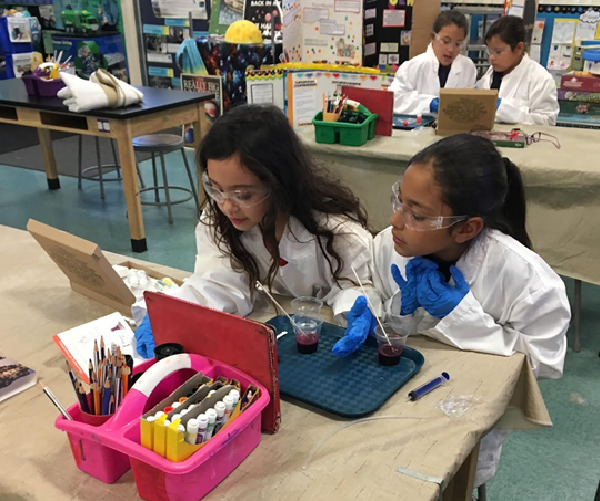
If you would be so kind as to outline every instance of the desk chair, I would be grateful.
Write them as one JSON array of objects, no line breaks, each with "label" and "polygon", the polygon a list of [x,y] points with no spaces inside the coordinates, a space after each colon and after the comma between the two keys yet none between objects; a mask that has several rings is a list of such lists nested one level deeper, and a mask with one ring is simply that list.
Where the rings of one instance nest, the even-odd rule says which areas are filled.
[{"label": "desk chair", "polygon": [[[150,191],[154,191],[154,201],[141,201],[141,205],[163,206],[167,206],[168,212],[169,223],[173,222],[171,206],[194,198],[197,210],[199,210],[199,201],[190,167],[184,149],[184,141],[181,136],[174,134],[163,134],[159,133],[140,136],[133,139],[134,152],[147,152],[151,154],[153,173],[153,186],[143,187],[139,192]],[[178,150],[181,152],[183,161],[190,183],[190,188],[175,186],[169,186],[166,168],[164,158],[164,154]],[[187,197],[176,200],[171,200],[171,190],[182,191],[188,193]],[[162,178],[163,185],[158,185],[158,176],[156,162],[156,155],[160,155]],[[164,201],[160,200],[160,190],[164,190]]]},{"label": "desk chair", "polygon": [[[83,135],[79,135],[78,142],[78,189],[82,190],[82,179],[97,181],[100,183],[100,195],[102,200],[105,200],[104,191],[104,181],[121,181],[120,167],[114,139],[110,138],[110,142],[113,158],[113,164],[103,165],[101,161],[100,142],[98,135],[94,137],[95,141],[97,161],[97,165],[89,167],[84,169],[82,165],[83,161],[82,157],[83,149]],[[138,166],[138,174],[142,188],[146,187],[145,186]],[[105,177],[104,172],[109,173],[116,170],[116,176]]]}]

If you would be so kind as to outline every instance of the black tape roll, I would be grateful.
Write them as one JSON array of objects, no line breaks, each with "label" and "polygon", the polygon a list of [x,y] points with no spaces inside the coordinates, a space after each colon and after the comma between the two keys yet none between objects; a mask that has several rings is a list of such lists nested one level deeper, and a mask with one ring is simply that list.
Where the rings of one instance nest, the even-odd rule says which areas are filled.
[{"label": "black tape roll", "polygon": [[155,359],[159,360],[172,355],[179,354],[183,353],[183,345],[176,343],[166,343],[155,347],[154,351]]}]

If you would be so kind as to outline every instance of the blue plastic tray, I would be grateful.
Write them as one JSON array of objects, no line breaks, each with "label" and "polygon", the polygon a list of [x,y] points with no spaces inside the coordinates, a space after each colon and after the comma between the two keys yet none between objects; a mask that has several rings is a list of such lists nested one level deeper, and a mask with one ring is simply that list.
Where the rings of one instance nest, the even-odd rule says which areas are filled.
[{"label": "blue plastic tray", "polygon": [[377,409],[415,374],[419,371],[424,362],[422,354],[416,350],[405,346],[399,364],[395,366],[383,366],[379,364],[377,342],[373,337],[369,337],[364,345],[355,353],[345,358],[340,358],[331,352],[332,347],[343,334],[344,328],[327,323],[323,324],[317,353],[307,355],[299,353],[291,325],[286,316],[277,316],[266,322],[273,326],[278,333],[284,331],[289,333],[278,340],[279,373],[280,393],[289,396],[344,417],[359,417],[369,414]]},{"label": "blue plastic tray", "polygon": [[[417,123],[417,115],[401,114],[393,114],[393,128],[409,130],[414,128],[420,125],[424,127],[432,125],[435,120],[435,117],[431,115],[422,115],[421,125]],[[403,125],[406,120],[407,124]]]}]

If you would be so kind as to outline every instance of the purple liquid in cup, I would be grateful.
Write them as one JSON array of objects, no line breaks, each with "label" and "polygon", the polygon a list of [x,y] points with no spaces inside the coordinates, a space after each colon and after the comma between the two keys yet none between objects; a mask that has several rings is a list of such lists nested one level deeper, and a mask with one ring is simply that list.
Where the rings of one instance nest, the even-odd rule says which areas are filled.
[{"label": "purple liquid in cup", "polygon": [[302,354],[309,354],[317,352],[318,349],[319,335],[314,333],[307,333],[309,334],[300,335],[296,337],[298,352]]}]

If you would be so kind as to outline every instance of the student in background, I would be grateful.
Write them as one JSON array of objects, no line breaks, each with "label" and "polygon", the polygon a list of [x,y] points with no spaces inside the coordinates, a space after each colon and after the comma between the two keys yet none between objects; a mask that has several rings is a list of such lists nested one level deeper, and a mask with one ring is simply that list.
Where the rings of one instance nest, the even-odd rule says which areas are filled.
[{"label": "student in background", "polygon": [[[333,308],[334,319],[341,321],[361,292],[354,275],[353,268],[367,288],[371,288],[374,302],[379,298],[371,283],[372,237],[367,228],[367,214],[357,198],[345,187],[314,165],[283,113],[274,106],[247,105],[235,108],[217,120],[203,139],[198,155],[203,187],[207,196],[196,230],[197,254],[193,275],[173,294],[180,298],[226,312],[242,316],[248,315],[261,294],[255,290],[254,282],[259,281],[275,293],[290,296],[318,296]],[[152,336],[147,314],[136,332],[140,354],[151,356]]]},{"label": "student in background", "polygon": [[485,41],[489,55],[490,68],[476,84],[476,88],[485,89],[498,89],[499,97],[496,118],[496,122],[548,125],[555,125],[559,110],[555,83],[549,72],[538,63],[530,59],[525,50],[525,29],[523,19],[512,16],[505,16],[494,22],[485,36]]},{"label": "student in background", "polygon": [[467,37],[468,25],[465,17],[462,13],[452,10],[446,10],[439,14],[433,25],[431,40],[426,52],[404,62],[397,71],[389,90],[394,92],[394,113],[405,114],[419,114],[433,112],[438,113],[440,88],[472,88],[476,80],[476,69],[474,63],[467,57],[460,53]]},{"label": "student in background", "polygon": [[[393,186],[391,225],[374,239],[374,284],[383,296],[385,312],[389,315],[412,315],[417,323],[418,332],[461,349],[508,356],[518,352],[526,354],[537,378],[557,378],[562,375],[566,346],[566,334],[570,319],[570,309],[563,281],[533,250],[525,226],[525,200],[520,171],[509,159],[503,158],[489,140],[463,133],[445,138],[420,151],[412,160],[402,179]],[[494,429],[482,438],[475,482],[477,487],[492,478],[497,468],[502,443],[508,432]]]}]

